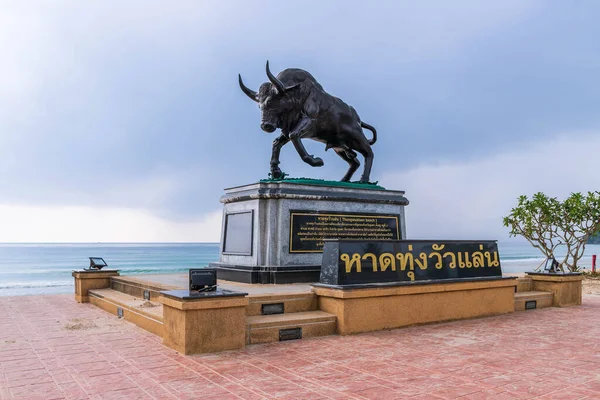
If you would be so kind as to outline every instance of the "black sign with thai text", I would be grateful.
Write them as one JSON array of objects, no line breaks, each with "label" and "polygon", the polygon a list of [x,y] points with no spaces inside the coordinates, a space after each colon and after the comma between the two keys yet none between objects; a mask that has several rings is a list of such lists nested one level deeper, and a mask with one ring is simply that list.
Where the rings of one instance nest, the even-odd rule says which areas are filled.
[{"label": "black sign with thai text", "polygon": [[390,214],[356,213],[344,213],[309,211],[290,211],[290,253],[315,253],[322,252],[325,241],[333,239],[374,240],[401,240],[400,229],[400,215]]},{"label": "black sign with thai text", "polygon": [[358,284],[471,278],[484,277],[502,277],[497,241],[424,241],[420,240],[380,241],[354,241],[334,240],[326,242],[324,247],[320,283],[334,285],[351,285]]}]

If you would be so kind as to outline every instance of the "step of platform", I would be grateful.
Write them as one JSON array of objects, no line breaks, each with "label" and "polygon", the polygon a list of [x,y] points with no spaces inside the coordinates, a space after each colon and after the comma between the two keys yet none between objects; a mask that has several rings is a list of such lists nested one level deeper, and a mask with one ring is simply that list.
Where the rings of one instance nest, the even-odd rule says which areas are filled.
[{"label": "step of platform", "polygon": [[163,323],[163,305],[154,301],[150,301],[151,305],[149,308],[148,300],[134,296],[112,289],[95,289],[88,292],[90,303],[110,313],[121,317],[150,332],[162,337]]},{"label": "step of platform", "polygon": [[[248,292],[249,304],[246,310],[246,315],[251,316],[281,313],[291,313],[313,311],[318,309],[317,297],[308,286],[296,287],[299,285],[250,285],[218,280],[219,287],[224,289]],[[111,278],[111,289],[139,298],[148,298],[152,301],[157,302],[161,291],[182,289],[184,287],[149,281],[146,277],[119,276]]]},{"label": "step of platform", "polygon": [[291,293],[287,294],[255,295],[249,295],[249,304],[246,308],[246,316],[254,316],[289,313],[295,313],[313,311],[317,311],[318,305],[317,296],[313,293]]},{"label": "step of platform", "polygon": [[517,292],[528,292],[532,291],[533,282],[531,277],[525,276],[527,277],[518,277],[517,280]]},{"label": "step of platform", "polygon": [[158,301],[161,291],[182,289],[178,286],[161,284],[145,281],[145,280],[129,276],[111,277],[111,288],[117,291],[142,299],[148,299],[151,301]]},{"label": "step of platform", "polygon": [[533,291],[529,291],[527,292],[519,292],[515,293],[515,311],[522,311],[531,309],[535,309],[551,307],[553,303],[553,292]]},{"label": "step of platform", "polygon": [[256,344],[314,337],[331,335],[336,332],[336,316],[322,311],[307,311],[305,312],[299,312],[271,315],[264,315],[248,316],[246,319],[246,344]]}]

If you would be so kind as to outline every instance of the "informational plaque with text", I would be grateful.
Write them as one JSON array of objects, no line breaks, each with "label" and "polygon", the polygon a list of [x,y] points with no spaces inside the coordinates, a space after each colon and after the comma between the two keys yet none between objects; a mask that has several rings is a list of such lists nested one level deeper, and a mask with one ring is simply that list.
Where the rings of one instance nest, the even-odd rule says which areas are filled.
[{"label": "informational plaque with text", "polygon": [[400,240],[400,216],[393,214],[355,213],[344,213],[309,211],[301,211],[290,211],[290,253],[317,253],[323,251],[324,241],[334,239],[375,240]]}]

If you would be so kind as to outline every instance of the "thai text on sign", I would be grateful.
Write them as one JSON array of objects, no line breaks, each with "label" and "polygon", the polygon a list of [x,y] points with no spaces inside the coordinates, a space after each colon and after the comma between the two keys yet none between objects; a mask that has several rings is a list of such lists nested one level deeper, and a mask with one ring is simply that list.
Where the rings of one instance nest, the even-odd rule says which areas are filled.
[{"label": "thai text on sign", "polygon": [[374,214],[364,213],[341,213],[310,211],[290,211],[290,253],[301,253],[322,252],[325,241],[333,239],[380,240],[400,240],[400,224],[399,215]]},{"label": "thai text on sign", "polygon": [[405,241],[330,241],[325,244],[321,278],[333,277],[330,284],[351,284],[408,281],[472,278],[502,276],[497,244],[495,241]]}]

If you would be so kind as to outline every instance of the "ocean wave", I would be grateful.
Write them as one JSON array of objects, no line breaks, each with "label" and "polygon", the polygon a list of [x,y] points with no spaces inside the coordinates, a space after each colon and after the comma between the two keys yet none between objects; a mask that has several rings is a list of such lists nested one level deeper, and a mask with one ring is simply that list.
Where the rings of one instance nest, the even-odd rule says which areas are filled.
[{"label": "ocean wave", "polygon": [[146,242],[136,243],[112,243],[108,242],[104,243],[22,243],[0,242],[0,247],[5,248],[76,248],[146,248],[150,247],[163,248],[169,248],[184,247],[188,248],[195,247],[218,247],[221,245],[217,242],[185,242],[179,243],[175,242],[157,243]]},{"label": "ocean wave", "polygon": [[72,271],[76,270],[80,270],[82,268],[78,268],[72,267],[74,268],[60,268],[54,269],[50,268],[42,269],[37,269],[29,268],[31,269],[12,270],[8,270],[0,269],[0,276],[5,275],[16,275],[23,274],[27,275],[38,274],[55,274],[64,275],[68,274],[70,275]]},{"label": "ocean wave", "polygon": [[6,283],[0,284],[0,289],[18,289],[35,288],[56,287],[63,287],[72,286],[75,284],[71,281],[57,281],[53,282],[26,282]]},{"label": "ocean wave", "polygon": [[[168,273],[172,272],[175,273],[187,271],[192,268],[203,268],[207,266],[205,263],[204,265],[185,267],[124,267],[117,265],[108,266],[111,269],[116,269],[120,271],[133,274],[148,273]],[[12,269],[10,270],[6,270],[0,267],[0,276],[5,275],[22,275],[47,274],[70,275],[72,271],[82,269],[80,268],[72,267],[70,268],[51,268],[33,269],[35,268],[16,270]]]}]

